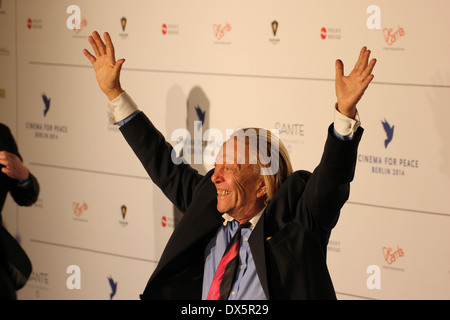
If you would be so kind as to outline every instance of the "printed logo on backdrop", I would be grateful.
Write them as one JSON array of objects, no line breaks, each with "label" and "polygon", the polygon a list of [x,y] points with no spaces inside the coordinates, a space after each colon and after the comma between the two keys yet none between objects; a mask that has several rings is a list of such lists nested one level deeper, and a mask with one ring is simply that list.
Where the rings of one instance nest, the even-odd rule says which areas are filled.
[{"label": "printed logo on backdrop", "polygon": [[387,137],[386,138],[384,141],[385,148],[387,149],[388,146],[391,141],[392,141],[394,132],[394,125],[391,126],[385,119],[382,123],[384,129]]},{"label": "printed logo on backdrop", "polygon": [[36,299],[41,297],[41,292],[44,291],[49,291],[50,287],[50,278],[51,278],[49,273],[45,271],[37,271],[33,269],[26,285],[27,288],[33,288],[35,291],[35,295]]},{"label": "printed logo on backdrop", "polygon": [[[383,146],[384,152],[376,152],[363,154],[359,153],[357,158],[358,162],[358,166],[363,167],[367,170],[369,170],[371,174],[391,176],[401,177],[419,169],[419,165],[420,161],[408,154],[396,155],[396,147],[400,142],[396,140],[395,132],[396,132],[395,124],[385,119],[380,122],[379,137],[379,146]],[[373,146],[373,149],[379,150],[381,148]]]},{"label": "printed logo on backdrop", "polygon": [[52,102],[50,96],[43,92],[40,97],[40,102],[38,102],[36,97],[36,103],[37,105],[36,110],[39,110],[40,118],[44,121],[37,121],[37,120],[25,122],[25,127],[27,131],[32,131],[36,139],[55,140],[60,139],[64,135],[68,133],[68,126],[64,124],[50,122],[49,116],[53,111],[54,104]]},{"label": "printed logo on backdrop", "polygon": [[402,41],[406,34],[406,33],[403,27],[399,26],[396,27],[398,28],[383,28],[382,32],[383,32],[384,43],[388,45],[383,47],[384,50],[397,50],[401,51],[406,49],[405,48]]},{"label": "printed logo on backdrop", "polygon": [[164,36],[170,36],[179,35],[179,25],[177,24],[169,24],[163,23],[161,27],[161,31]]},{"label": "printed logo on backdrop", "polygon": [[230,23],[226,22],[222,24],[221,23],[213,25],[213,33],[215,40],[214,39],[214,44],[231,44],[230,38],[229,34],[232,30]]},{"label": "printed logo on backdrop", "polygon": [[384,261],[383,268],[398,271],[405,271],[405,269],[401,267],[401,262],[398,261],[402,260],[405,256],[405,253],[403,248],[402,248],[397,245],[397,246],[392,248],[392,247],[383,246],[382,249],[382,253]]},{"label": "printed logo on backdrop", "polygon": [[47,96],[44,92],[41,96],[43,100],[44,104],[44,108],[43,113],[44,117],[46,116],[50,108],[50,106],[51,98],[47,97]]},{"label": "printed logo on backdrop", "polygon": [[320,31],[320,35],[321,39],[326,40],[341,40],[341,28],[339,27],[322,27]]},{"label": "printed logo on backdrop", "polygon": [[271,22],[271,31],[273,35],[274,36],[269,38],[269,42],[275,45],[276,45],[280,42],[280,38],[278,37],[277,36],[278,29],[279,27],[279,23],[275,20]]},{"label": "printed logo on backdrop", "polygon": [[127,24],[127,19],[126,17],[122,17],[120,20],[120,23],[122,31],[123,32],[119,33],[119,37],[123,39],[126,39],[128,37],[128,33],[125,32]]},{"label": "printed logo on backdrop", "polygon": [[164,216],[162,216],[161,219],[161,224],[163,228],[169,227],[170,228],[174,228],[175,224],[174,222],[174,218],[169,216],[170,217]]},{"label": "printed logo on backdrop", "polygon": [[327,251],[329,252],[333,252],[340,253],[341,251],[341,241],[330,239],[327,247]]},{"label": "printed logo on backdrop", "polygon": [[72,204],[73,214],[76,216],[72,219],[79,221],[86,222],[88,221],[86,217],[85,213],[88,209],[88,206],[86,202],[81,202],[73,201]]},{"label": "printed logo on backdrop", "polygon": [[285,145],[287,149],[290,154],[294,153],[297,146],[304,144],[305,128],[304,123],[289,122],[277,121],[274,125],[274,129],[278,130],[280,139]]},{"label": "printed logo on backdrop", "polygon": [[82,18],[80,24],[80,28],[74,28],[73,31],[75,34],[71,36],[74,38],[79,38],[83,39],[88,38],[88,36],[87,31],[83,31],[88,25],[88,23],[86,19],[84,18]]},{"label": "printed logo on backdrop", "polygon": [[[86,19],[81,17],[81,10],[79,6],[75,5],[71,5],[67,7],[66,12],[66,13],[71,15],[66,19],[66,28],[71,31],[72,31],[76,34],[71,37],[76,38],[87,38],[88,36],[86,32],[83,32],[83,28],[84,30],[86,26],[87,28],[88,23]],[[82,33],[81,35],[79,34]]]},{"label": "printed logo on backdrop", "polygon": [[123,219],[119,220],[119,224],[125,227],[128,226],[128,221],[126,219],[127,212],[127,208],[126,205],[122,205],[120,209],[121,214],[121,218]]},{"label": "printed logo on backdrop", "polygon": [[28,18],[27,21],[27,27],[29,30],[34,29],[42,29],[43,27],[43,23],[42,19],[34,18]]},{"label": "printed logo on backdrop", "polygon": [[110,288],[109,298],[111,301],[116,294],[117,292],[117,286],[118,282],[113,279],[111,275],[110,275],[107,277]]}]

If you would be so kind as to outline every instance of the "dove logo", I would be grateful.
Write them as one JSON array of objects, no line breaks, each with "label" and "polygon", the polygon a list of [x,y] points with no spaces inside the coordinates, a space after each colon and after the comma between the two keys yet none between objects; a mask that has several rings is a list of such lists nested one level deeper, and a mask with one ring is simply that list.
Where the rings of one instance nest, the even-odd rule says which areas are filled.
[{"label": "dove logo", "polygon": [[117,287],[118,281],[114,282],[113,278],[110,276],[107,277],[111,290],[110,296],[110,300],[112,300],[115,295],[117,291]]},{"label": "dove logo", "polygon": [[387,137],[384,142],[385,146],[385,148],[387,148],[389,143],[392,141],[394,132],[394,126],[392,126],[388,123],[386,119],[383,121],[381,121],[384,129],[386,133]]},{"label": "dove logo", "polygon": [[45,93],[44,92],[41,96],[43,100],[44,104],[44,107],[43,114],[45,118],[50,108],[50,103],[51,99],[47,97]]},{"label": "dove logo", "polygon": [[204,124],[206,111],[207,110],[203,111],[198,105],[194,107],[199,121],[195,121],[197,122],[197,128],[199,131]]}]

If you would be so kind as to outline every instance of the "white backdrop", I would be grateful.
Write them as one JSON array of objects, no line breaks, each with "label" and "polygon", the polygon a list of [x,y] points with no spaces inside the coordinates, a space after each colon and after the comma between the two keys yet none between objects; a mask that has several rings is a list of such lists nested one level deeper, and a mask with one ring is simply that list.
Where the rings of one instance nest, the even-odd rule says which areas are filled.
[{"label": "white backdrop", "polygon": [[[339,299],[450,299],[450,129],[448,125],[450,96],[449,22],[450,0],[399,0],[281,1],[267,0],[191,1],[115,0],[1,0],[0,10],[0,121],[8,125],[15,136],[25,164],[41,183],[41,193],[36,204],[28,208],[18,208],[9,197],[2,214],[6,226],[21,242],[33,262],[33,274],[26,287],[18,292],[19,299],[136,299],[143,290],[179,217],[159,190],[155,188],[116,127],[108,123],[107,100],[98,88],[92,68],[82,53],[82,48],[89,48],[87,38],[94,30],[110,32],[116,47],[116,58],[126,58],[122,73],[122,85],[168,139],[176,128],[192,128],[196,106],[206,113],[204,128],[231,129],[244,126],[256,126],[280,130],[280,137],[288,147],[295,168],[313,170],[320,158],[328,126],[333,120],[335,59],[343,59],[346,73],[351,70],[361,47],[366,44],[378,62],[374,72],[375,78],[358,106],[365,132],[359,149],[357,169],[349,200],[342,210],[340,221],[331,236],[328,253],[328,263]],[[81,31],[67,29],[67,7],[74,4],[81,9]],[[67,279],[79,274],[80,289],[67,287]],[[392,139],[387,143],[382,121],[394,129]],[[367,22],[379,17],[380,29],[369,28]],[[378,5],[379,15],[366,11],[370,5]],[[67,267],[79,266],[80,273],[67,273]],[[275,35],[272,29],[272,21],[279,23]],[[211,166],[199,165],[198,170],[205,172]],[[49,100],[47,112],[43,97]]]}]

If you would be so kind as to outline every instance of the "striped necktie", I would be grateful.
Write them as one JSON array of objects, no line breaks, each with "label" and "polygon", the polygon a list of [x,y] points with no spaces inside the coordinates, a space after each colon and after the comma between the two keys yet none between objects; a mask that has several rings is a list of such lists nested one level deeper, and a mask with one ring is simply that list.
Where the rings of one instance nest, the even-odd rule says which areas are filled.
[{"label": "striped necktie", "polygon": [[247,222],[242,224],[240,224],[235,234],[227,246],[214,276],[207,298],[207,300],[227,300],[238,268],[239,260],[239,253],[241,234],[241,229],[250,227],[251,223]]}]

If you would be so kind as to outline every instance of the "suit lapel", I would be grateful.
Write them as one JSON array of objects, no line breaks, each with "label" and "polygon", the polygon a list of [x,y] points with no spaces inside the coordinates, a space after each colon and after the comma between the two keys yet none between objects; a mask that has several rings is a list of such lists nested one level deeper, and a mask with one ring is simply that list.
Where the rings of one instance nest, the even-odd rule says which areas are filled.
[{"label": "suit lapel", "polygon": [[208,186],[202,189],[203,198],[199,197],[193,202],[180,221],[168,242],[158,265],[158,270],[163,268],[190,247],[198,244],[200,240],[204,239],[209,235],[208,242],[223,222],[221,215],[216,209],[217,205],[216,198],[215,199],[216,193],[209,184]]},{"label": "suit lapel", "polygon": [[270,299],[269,294],[266,267],[265,252],[264,229],[264,217],[266,210],[265,210],[257,224],[253,230],[251,235],[249,239],[249,243],[255,265],[258,276],[262,287],[267,298]]}]

